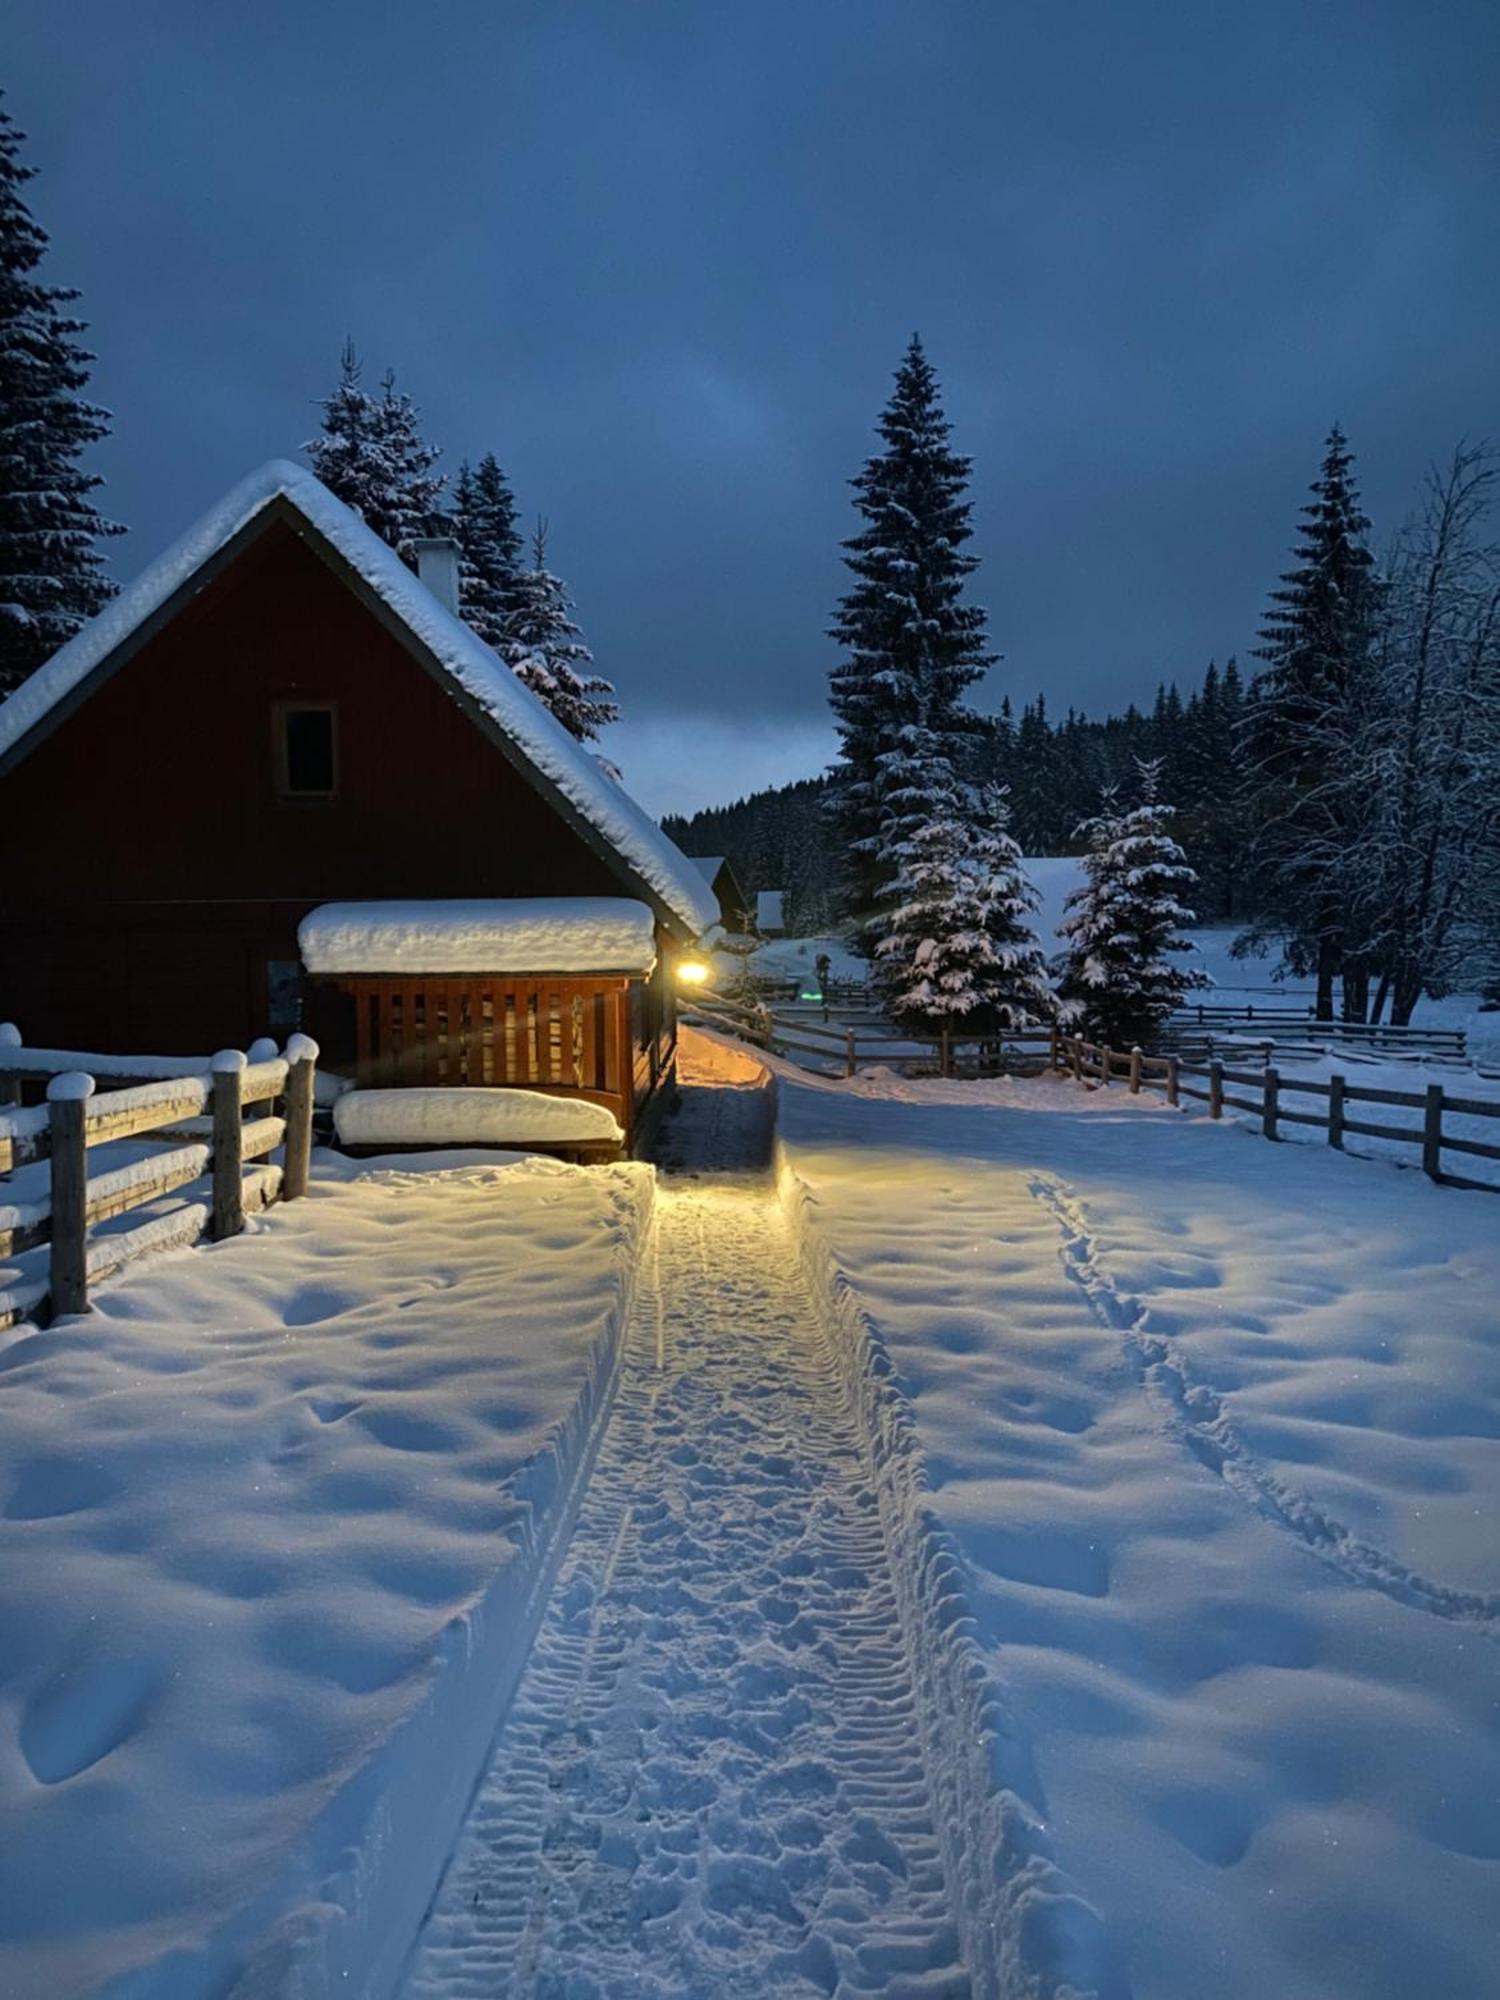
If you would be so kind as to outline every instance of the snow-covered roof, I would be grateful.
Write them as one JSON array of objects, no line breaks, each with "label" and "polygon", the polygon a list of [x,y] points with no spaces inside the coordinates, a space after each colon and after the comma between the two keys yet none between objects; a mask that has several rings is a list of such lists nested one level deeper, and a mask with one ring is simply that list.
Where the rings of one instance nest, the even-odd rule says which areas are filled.
[{"label": "snow-covered roof", "polygon": [[784,892],[780,890],[762,890],[757,893],[757,925],[763,930],[784,930]]},{"label": "snow-covered roof", "polygon": [[694,937],[718,918],[717,905],[699,873],[644,811],[479,637],[439,602],[389,547],[307,469],[279,459],[248,475],[0,706],[0,759],[16,748],[266,509],[283,502],[352,569],[433,664],[499,730],[543,790],[614,852],[675,925]]},{"label": "snow-covered roof", "polygon": [[317,974],[515,973],[646,974],[655,963],[655,925],[652,911],[642,902],[621,898],[551,898],[545,899],[342,902],[323,905],[302,920],[297,937],[306,969]]}]

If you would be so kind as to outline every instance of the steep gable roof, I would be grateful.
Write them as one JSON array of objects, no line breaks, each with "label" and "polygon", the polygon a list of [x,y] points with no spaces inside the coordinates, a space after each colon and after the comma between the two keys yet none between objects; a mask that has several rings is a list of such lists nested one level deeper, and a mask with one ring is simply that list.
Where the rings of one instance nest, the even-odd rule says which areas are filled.
[{"label": "steep gable roof", "polygon": [[525,777],[680,935],[695,936],[718,920],[718,906],[701,875],[643,810],[478,636],[434,597],[388,546],[308,471],[288,461],[273,461],[245,478],[0,706],[0,772],[16,761],[199,591],[244,544],[277,518],[285,521],[367,600],[424,666],[433,672]]}]

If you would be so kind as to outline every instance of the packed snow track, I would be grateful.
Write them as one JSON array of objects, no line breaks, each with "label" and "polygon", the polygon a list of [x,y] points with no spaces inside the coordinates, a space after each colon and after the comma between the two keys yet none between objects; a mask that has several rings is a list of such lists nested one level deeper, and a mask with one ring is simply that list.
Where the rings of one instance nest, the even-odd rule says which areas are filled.
[{"label": "packed snow track", "polygon": [[935,1833],[911,1678],[866,1446],[803,1280],[791,1229],[765,1176],[741,1174],[664,1181],[626,1346],[617,1400],[536,1647],[409,1966],[408,1996],[546,1996],[606,2000],[619,1996],[966,1995],[969,1991]]}]

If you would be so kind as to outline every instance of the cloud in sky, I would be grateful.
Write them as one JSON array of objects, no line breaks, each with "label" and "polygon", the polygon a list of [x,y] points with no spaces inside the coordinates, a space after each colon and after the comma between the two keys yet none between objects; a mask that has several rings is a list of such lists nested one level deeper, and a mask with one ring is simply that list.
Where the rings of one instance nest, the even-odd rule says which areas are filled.
[{"label": "cloud in sky", "polygon": [[542,512],[602,670],[616,681],[659,803],[675,799],[722,745],[725,775],[822,753],[828,615],[842,585],[837,543],[853,526],[848,491],[908,332],[919,326],[941,376],[959,445],[975,456],[977,584],[1002,659],[985,692],[1105,709],[1249,645],[1331,420],[1349,429],[1376,522],[1393,527],[1425,467],[1460,435],[1499,431],[1493,351],[1500,293],[1495,103],[1500,100],[1500,9],[1487,0],[1216,8],[1185,0],[1147,7],[766,0],[756,5],[458,0],[423,13],[371,0],[206,9],[194,0],[73,0],[8,22],[7,107],[30,136],[34,207],[53,237],[52,279],[80,285],[116,434],[103,455],[112,506],[135,530],[114,559],[139,565],[252,463],[295,450],[311,429],[346,334],[417,397],[447,465],[494,448],[528,512]]}]

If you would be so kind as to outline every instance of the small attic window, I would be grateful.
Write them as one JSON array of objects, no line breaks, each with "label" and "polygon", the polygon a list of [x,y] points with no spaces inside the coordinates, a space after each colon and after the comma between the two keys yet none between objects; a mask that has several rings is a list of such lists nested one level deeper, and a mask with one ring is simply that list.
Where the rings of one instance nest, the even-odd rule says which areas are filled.
[{"label": "small attic window", "polygon": [[278,793],[283,797],[330,798],[337,791],[336,712],[332,702],[279,702],[275,704],[273,742]]}]

